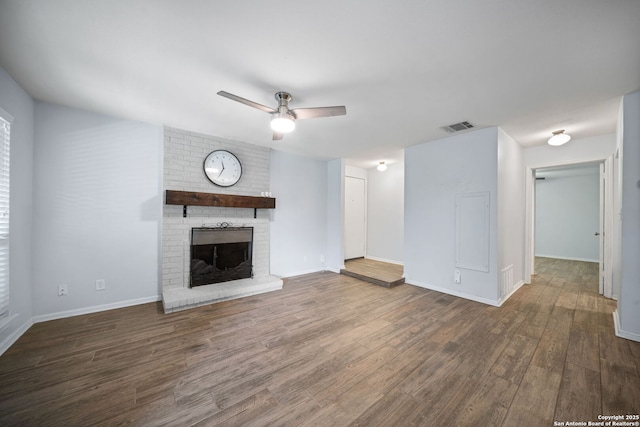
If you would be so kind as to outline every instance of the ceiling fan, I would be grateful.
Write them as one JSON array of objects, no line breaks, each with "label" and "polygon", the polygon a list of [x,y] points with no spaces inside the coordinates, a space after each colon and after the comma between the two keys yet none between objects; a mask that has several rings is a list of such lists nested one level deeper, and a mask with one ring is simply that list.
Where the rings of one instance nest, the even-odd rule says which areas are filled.
[{"label": "ceiling fan", "polygon": [[224,91],[220,91],[216,94],[230,99],[260,110],[272,114],[271,127],[273,131],[273,140],[279,140],[283,138],[284,134],[292,131],[295,127],[295,120],[335,116],[346,115],[346,106],[341,106],[319,107],[289,109],[288,104],[292,99],[290,94],[286,92],[276,92],[275,97],[278,102],[278,107],[274,109]]}]

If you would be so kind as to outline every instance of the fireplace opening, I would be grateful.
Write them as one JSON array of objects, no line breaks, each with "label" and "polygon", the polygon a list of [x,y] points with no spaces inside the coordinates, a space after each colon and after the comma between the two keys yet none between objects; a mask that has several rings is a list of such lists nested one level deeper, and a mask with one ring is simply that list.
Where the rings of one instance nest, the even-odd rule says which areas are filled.
[{"label": "fireplace opening", "polygon": [[191,251],[190,287],[217,283],[248,278],[252,278],[252,259],[253,227],[224,227],[222,228],[192,228]]}]

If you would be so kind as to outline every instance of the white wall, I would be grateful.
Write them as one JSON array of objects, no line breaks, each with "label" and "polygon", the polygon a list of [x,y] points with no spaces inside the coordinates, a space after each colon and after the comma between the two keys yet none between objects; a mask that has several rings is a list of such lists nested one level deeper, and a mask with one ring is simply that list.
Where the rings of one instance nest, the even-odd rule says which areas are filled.
[{"label": "white wall", "polygon": [[502,271],[511,267],[511,274],[506,273],[500,275],[500,300],[506,298],[520,286],[524,283],[524,263],[525,225],[525,203],[524,156],[522,147],[503,131],[499,128],[498,133],[498,218],[497,222],[498,228],[498,270]]},{"label": "white wall", "polygon": [[383,172],[378,171],[375,167],[367,170],[368,174],[367,186],[368,190],[367,197],[368,226],[367,233],[367,258],[399,264],[403,264],[404,228],[404,162],[388,164],[388,169]]},{"label": "white wall", "polygon": [[345,164],[343,159],[336,159],[327,162],[327,196],[326,201],[327,223],[326,248],[327,252],[325,260],[326,260],[326,269],[338,273],[344,266],[344,255],[343,238],[344,216],[344,194]]},{"label": "white wall", "polygon": [[604,160],[615,152],[616,138],[615,133],[587,138],[574,140],[562,146],[554,147],[548,145],[524,148],[526,200],[525,213],[526,217],[525,232],[525,267],[524,271],[525,283],[531,283],[532,267],[534,252],[534,199],[533,189],[535,184],[532,170],[539,168],[562,165],[568,165],[600,161]]},{"label": "white wall", "polygon": [[622,246],[621,285],[617,311],[614,317],[616,321],[616,333],[621,336],[640,341],[640,195],[640,92],[635,92],[623,97],[623,103],[622,176]]},{"label": "white wall", "polygon": [[[162,213],[161,172],[162,166],[162,127],[125,120],[40,102],[36,106],[35,129],[33,238],[33,255],[31,261],[33,272],[33,314],[38,320],[157,300],[160,291],[159,284],[160,230]],[[106,291],[95,291],[95,279],[106,279]],[[57,297],[57,287],[60,283],[68,286],[68,296]]]},{"label": "white wall", "polygon": [[618,300],[620,295],[622,263],[622,220],[621,216],[622,210],[622,173],[624,124],[623,123],[623,101],[620,105],[616,133],[616,153],[613,157],[613,175],[614,179],[613,200],[613,227],[612,227],[614,235],[613,240],[612,255],[613,259],[612,266],[612,297]]},{"label": "white wall", "polygon": [[327,235],[327,162],[278,151],[271,150],[271,165],[270,190],[277,201],[276,209],[270,210],[271,244],[271,274],[282,277],[288,277],[323,270],[325,266]]},{"label": "white wall", "polygon": [[615,134],[607,134],[588,138],[575,139],[564,145],[556,147],[546,145],[524,148],[524,154],[525,166],[531,168],[535,168],[589,162],[601,160],[614,153],[615,149]]},{"label": "white wall", "polygon": [[366,181],[368,177],[368,173],[366,169],[361,168],[349,165],[345,165],[345,176],[353,177],[362,179]]},{"label": "white wall", "polygon": [[[405,150],[404,266],[406,282],[412,284],[491,304],[498,304],[497,246],[497,161],[498,127],[474,131],[411,147]],[[489,272],[462,269],[462,284],[455,284],[454,277],[456,250],[455,246],[456,238],[456,193],[490,192],[490,202]]]},{"label": "white wall", "polygon": [[31,284],[32,280],[32,237],[31,224],[32,220],[33,162],[33,146],[34,104],[32,98],[0,67],[0,107],[14,118],[11,128],[10,213],[10,315],[18,314],[5,329],[0,332],[0,355],[32,324]]},{"label": "white wall", "polygon": [[546,179],[536,181],[536,203],[535,256],[595,262],[599,262],[599,239],[594,234],[599,228],[599,187],[600,175],[599,164],[585,167],[551,171],[542,174]]}]

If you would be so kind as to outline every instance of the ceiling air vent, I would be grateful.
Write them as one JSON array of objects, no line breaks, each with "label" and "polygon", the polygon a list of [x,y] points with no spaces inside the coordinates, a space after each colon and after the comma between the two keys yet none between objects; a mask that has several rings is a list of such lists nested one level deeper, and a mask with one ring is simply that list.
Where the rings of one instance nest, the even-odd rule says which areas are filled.
[{"label": "ceiling air vent", "polygon": [[457,132],[473,128],[475,126],[471,124],[471,123],[467,121],[466,121],[456,123],[443,127],[443,128],[446,132],[451,133]]}]

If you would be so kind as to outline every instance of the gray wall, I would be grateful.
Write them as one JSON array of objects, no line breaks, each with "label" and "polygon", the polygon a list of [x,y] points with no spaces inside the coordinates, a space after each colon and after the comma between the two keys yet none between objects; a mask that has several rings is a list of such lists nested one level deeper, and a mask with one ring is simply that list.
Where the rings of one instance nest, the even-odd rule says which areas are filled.
[{"label": "gray wall", "polygon": [[344,250],[343,246],[344,226],[344,207],[345,163],[343,159],[336,159],[327,162],[327,196],[326,201],[327,223],[326,248],[327,248],[326,263],[326,269],[338,273],[344,266]]},{"label": "gray wall", "polygon": [[[161,127],[43,103],[36,104],[35,120],[33,246],[31,264],[33,271],[33,313],[37,321],[157,300],[159,293],[159,268],[161,209],[162,131]],[[68,296],[57,297],[58,284],[68,285]],[[106,280],[106,291],[96,291],[94,282],[98,279]]]},{"label": "gray wall", "polygon": [[367,257],[383,261],[403,264],[404,228],[404,161],[388,165],[388,169],[382,173],[375,168],[368,169],[367,194]]},{"label": "gray wall", "polygon": [[618,333],[629,338],[640,341],[640,200],[640,92],[635,92],[624,97],[623,102],[623,116],[622,165],[623,182],[622,187],[622,246],[621,281],[620,296],[618,304],[616,328]]},{"label": "gray wall", "polygon": [[10,218],[10,313],[19,315],[0,333],[0,354],[8,348],[32,323],[31,285],[32,281],[32,236],[31,225],[32,219],[33,153],[34,103],[31,97],[0,67],[0,107],[12,116],[14,120],[11,127]]},{"label": "gray wall", "polygon": [[545,171],[538,171],[536,176],[546,178],[536,181],[536,219],[535,252],[536,256],[595,262],[599,262],[599,239],[593,234],[599,230],[599,168],[598,164],[584,167]]},{"label": "gray wall", "polygon": [[500,272],[500,299],[503,300],[524,283],[524,253],[525,231],[525,195],[524,152],[520,145],[502,130],[498,128],[498,225],[498,268]]},{"label": "gray wall", "polygon": [[276,209],[270,212],[271,240],[271,274],[282,277],[286,277],[318,271],[325,269],[326,259],[327,214],[327,162],[278,151],[271,150],[271,166],[270,189],[277,202]]},{"label": "gray wall", "polygon": [[[491,304],[498,304],[497,215],[498,128],[494,127],[475,131],[407,148],[405,152],[404,267],[406,282]],[[456,253],[456,194],[477,192],[490,192],[489,271],[485,272],[467,269],[462,270],[462,281],[457,285],[454,280]]]}]

